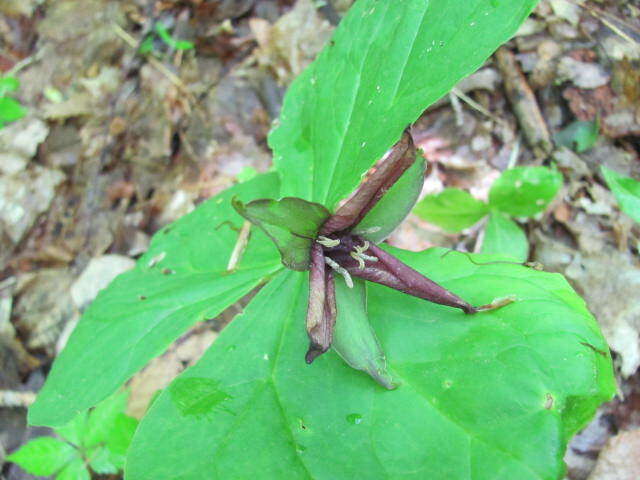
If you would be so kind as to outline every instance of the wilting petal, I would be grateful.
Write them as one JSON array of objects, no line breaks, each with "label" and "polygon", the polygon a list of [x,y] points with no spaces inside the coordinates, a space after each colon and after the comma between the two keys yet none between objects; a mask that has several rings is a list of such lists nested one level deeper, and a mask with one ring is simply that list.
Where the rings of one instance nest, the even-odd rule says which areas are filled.
[{"label": "wilting petal", "polygon": [[333,233],[343,231],[359,223],[385,193],[415,161],[416,155],[416,149],[409,131],[405,130],[401,139],[392,147],[391,152],[370,170],[367,177],[361,184],[356,191],[324,224],[320,230],[320,235],[329,235]]},{"label": "wilting petal", "polygon": [[331,271],[326,269],[322,247],[319,243],[314,243],[311,250],[311,264],[309,284],[309,298],[306,323],[307,332],[311,343],[305,357],[307,363],[312,363],[315,358],[328,350],[331,345],[334,326],[337,312],[336,307],[334,278]]}]

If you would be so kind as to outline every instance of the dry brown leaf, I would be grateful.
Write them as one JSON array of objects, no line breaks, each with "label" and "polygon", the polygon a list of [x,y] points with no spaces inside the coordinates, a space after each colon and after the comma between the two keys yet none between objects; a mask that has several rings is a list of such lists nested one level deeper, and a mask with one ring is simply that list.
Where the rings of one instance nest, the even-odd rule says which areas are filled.
[{"label": "dry brown leaf", "polygon": [[622,432],[610,439],[600,454],[595,468],[589,477],[589,480],[638,480],[640,477],[640,429],[630,431]]}]

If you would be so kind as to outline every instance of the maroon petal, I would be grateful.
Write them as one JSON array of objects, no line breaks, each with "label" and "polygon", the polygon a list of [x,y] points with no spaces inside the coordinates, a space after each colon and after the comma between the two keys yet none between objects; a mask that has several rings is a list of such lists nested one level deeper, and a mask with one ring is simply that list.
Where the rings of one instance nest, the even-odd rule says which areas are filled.
[{"label": "maroon petal", "polygon": [[348,253],[353,250],[353,245],[363,245],[364,240],[357,237],[348,236],[341,239],[341,245],[344,249],[335,249],[326,254],[348,271],[350,275],[374,282],[435,303],[461,309],[467,313],[475,313],[477,309],[453,293],[434,282],[385,251],[374,245],[370,245],[365,254],[378,258],[378,261],[365,260],[365,268],[362,269],[358,262]]},{"label": "maroon petal", "polygon": [[330,348],[333,336],[333,329],[337,313],[334,278],[331,271],[325,268],[324,254],[321,245],[314,242],[311,251],[311,264],[309,286],[309,298],[306,323],[307,332],[310,340],[310,345],[305,357],[306,362],[310,364],[320,355]]},{"label": "maroon petal", "polygon": [[379,162],[368,172],[367,177],[360,185],[353,195],[324,223],[320,230],[320,234],[325,236],[337,232],[343,231],[358,224],[362,219],[375,205],[386,192],[415,161],[416,151],[414,143],[408,128],[400,140],[393,146],[389,154]]}]

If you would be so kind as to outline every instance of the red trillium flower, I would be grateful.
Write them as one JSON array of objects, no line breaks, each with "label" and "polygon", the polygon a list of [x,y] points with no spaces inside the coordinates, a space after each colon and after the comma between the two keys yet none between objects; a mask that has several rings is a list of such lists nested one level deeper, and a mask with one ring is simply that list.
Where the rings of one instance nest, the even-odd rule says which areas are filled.
[{"label": "red trillium flower", "polygon": [[[233,204],[237,211],[248,220],[262,229],[278,246],[284,266],[294,270],[309,271],[309,296],[306,323],[310,344],[305,358],[309,364],[332,346],[335,325],[340,306],[336,299],[336,274],[343,276],[347,287],[353,287],[355,278],[384,285],[410,295],[436,303],[460,309],[470,314],[486,307],[477,308],[426,277],[376,245],[385,239],[406,216],[416,202],[424,181],[424,158],[417,153],[408,128],[388,153],[370,170],[354,193],[332,215],[324,206],[297,198],[287,197],[280,200],[261,199],[245,204],[234,198]],[[355,366],[367,371],[386,387],[393,388],[390,380],[381,373],[381,367]]]}]

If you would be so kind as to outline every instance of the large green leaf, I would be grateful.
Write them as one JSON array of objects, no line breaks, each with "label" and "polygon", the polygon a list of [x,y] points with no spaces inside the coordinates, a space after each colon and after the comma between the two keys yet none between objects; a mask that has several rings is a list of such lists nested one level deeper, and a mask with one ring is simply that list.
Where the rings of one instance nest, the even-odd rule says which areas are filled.
[{"label": "large green leaf", "polygon": [[[126,480],[184,480],[253,478],[264,479],[400,479],[554,479],[563,477],[562,457],[568,439],[591,418],[600,402],[614,395],[614,381],[607,345],[585,305],[561,276],[506,264],[478,266],[463,255],[453,253],[442,258],[443,249],[434,249],[420,254],[390,250],[406,262],[475,304],[489,303],[494,297],[515,294],[518,300],[502,309],[470,316],[452,308],[436,305],[377,285],[369,289],[369,315],[385,352],[393,376],[401,385],[393,391],[385,390],[364,374],[348,367],[332,350],[307,366],[303,360],[307,343],[304,322],[308,286],[307,275],[289,271],[282,273],[262,290],[241,316],[229,325],[197,365],[187,370],[158,397],[136,433],[126,466]],[[491,261],[491,256],[476,256],[477,262]]]},{"label": "large green leaf", "polygon": [[609,187],[620,204],[620,209],[635,221],[640,223],[640,182],[630,177],[626,177],[602,165],[601,170]]},{"label": "large green leaf", "polygon": [[278,254],[271,241],[257,229],[253,229],[245,252],[235,270],[227,272],[227,263],[236,243],[243,220],[233,209],[230,201],[233,196],[246,200],[259,196],[278,196],[278,179],[274,173],[238,185],[211,199],[193,212],[157,233],[148,251],[139,261],[135,269],[120,276],[101,293],[85,313],[53,367],[41,392],[28,414],[31,424],[64,425],[79,412],[93,406],[113,392],[151,359],[164,351],[169,344],[195,323],[215,316],[262,282],[281,267]]},{"label": "large green leaf", "polygon": [[416,205],[414,211],[419,217],[444,229],[453,232],[458,232],[473,225],[488,213],[488,206],[483,202],[474,198],[470,193],[456,188],[448,188],[437,194],[427,196]]},{"label": "large green leaf", "polygon": [[262,229],[276,245],[280,253],[284,265],[292,270],[304,271],[309,270],[311,245],[316,238],[319,228],[329,216],[330,212],[322,205],[306,201],[299,198],[286,197],[279,200],[267,199],[259,199],[245,204],[236,198],[231,202],[238,213]]},{"label": "large green leaf", "polygon": [[544,211],[557,194],[563,182],[562,176],[557,170],[541,166],[533,167],[518,167],[507,170],[493,183],[489,193],[489,200],[490,206],[510,215],[520,217],[528,217]]},{"label": "large green leaf", "polygon": [[341,22],[332,39],[314,63],[301,74],[291,86],[285,99],[279,125],[268,138],[274,153],[274,160],[283,182],[283,195],[298,197],[323,204],[330,208],[356,188],[361,176],[400,136],[404,128],[418,117],[426,107],[450,90],[458,80],[476,70],[496,48],[513,34],[537,2],[533,0],[472,0],[453,2],[449,0],[400,0],[396,1],[358,0]]}]

